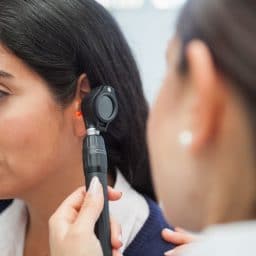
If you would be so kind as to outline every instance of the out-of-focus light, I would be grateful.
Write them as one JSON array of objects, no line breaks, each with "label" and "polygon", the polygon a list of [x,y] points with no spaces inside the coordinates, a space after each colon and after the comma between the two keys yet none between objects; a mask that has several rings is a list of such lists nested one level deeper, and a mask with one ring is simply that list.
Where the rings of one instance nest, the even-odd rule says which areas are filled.
[{"label": "out-of-focus light", "polygon": [[158,9],[164,10],[174,8],[176,8],[184,4],[186,0],[151,0],[154,7]]},{"label": "out-of-focus light", "polygon": [[105,7],[108,8],[110,7],[110,0],[95,0]]},{"label": "out-of-focus light", "polygon": [[143,7],[145,0],[97,0],[98,2],[107,8],[112,9],[139,9],[139,8]]}]

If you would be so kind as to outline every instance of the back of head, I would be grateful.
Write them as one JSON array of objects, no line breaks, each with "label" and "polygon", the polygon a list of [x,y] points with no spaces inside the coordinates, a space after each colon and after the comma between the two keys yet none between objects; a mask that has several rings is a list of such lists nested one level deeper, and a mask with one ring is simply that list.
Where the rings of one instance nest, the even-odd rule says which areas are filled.
[{"label": "back of head", "polygon": [[[205,185],[205,189],[200,191],[201,194],[209,194],[200,205],[202,211],[207,212],[207,217],[204,221],[208,224],[219,223],[255,218],[256,213],[254,204],[255,198],[255,153],[256,147],[254,131],[256,124],[255,112],[256,108],[256,50],[255,46],[256,34],[256,8],[255,1],[251,0],[188,0],[181,12],[177,25],[177,35],[181,45],[179,60],[179,74],[189,74],[189,83],[195,85],[191,82],[197,70],[201,75],[195,83],[198,87],[194,88],[197,94],[207,98],[203,104],[201,100],[199,113],[204,108],[211,107],[215,108],[215,116],[205,109],[212,125],[207,136],[202,139],[204,147],[199,147],[205,156],[197,160],[198,168],[197,184],[190,184],[194,188],[201,182],[201,186]],[[191,59],[195,60],[195,44],[200,45],[202,51],[202,45],[207,53],[203,56],[204,52],[197,52],[197,60],[203,57],[208,66],[198,65],[196,70]],[[216,101],[209,101],[210,97],[199,93],[203,86],[210,88],[209,93],[214,99],[213,95],[216,91]],[[198,126],[202,130],[206,121],[198,113]],[[237,186],[246,187],[243,191],[237,191]],[[200,223],[202,217],[198,222],[201,228],[206,223]],[[205,172],[206,176],[202,178]]]},{"label": "back of head", "polygon": [[75,97],[77,81],[81,74],[86,73],[92,89],[103,84],[110,85],[115,88],[119,103],[119,113],[117,119],[110,125],[108,134],[104,134],[109,157],[109,168],[112,173],[118,168],[134,188],[150,197],[155,198],[151,180],[145,137],[145,129],[148,112],[148,107],[143,94],[142,86],[138,70],[129,48],[115,21],[107,11],[99,4],[92,0],[11,0],[0,0],[0,42],[43,78],[47,83],[54,96],[63,108],[67,106]]},{"label": "back of head", "polygon": [[186,70],[186,64],[185,49],[189,42],[194,39],[198,39],[204,42],[210,50],[216,66],[219,71],[228,79],[232,82],[235,90],[242,96],[255,123],[254,117],[255,117],[254,111],[256,102],[256,78],[255,74],[256,64],[256,50],[254,44],[256,37],[255,29],[256,25],[256,17],[255,13],[256,9],[255,1],[251,0],[189,0],[186,4],[179,18],[177,29],[178,34],[181,39],[183,49],[181,61],[181,70]]}]

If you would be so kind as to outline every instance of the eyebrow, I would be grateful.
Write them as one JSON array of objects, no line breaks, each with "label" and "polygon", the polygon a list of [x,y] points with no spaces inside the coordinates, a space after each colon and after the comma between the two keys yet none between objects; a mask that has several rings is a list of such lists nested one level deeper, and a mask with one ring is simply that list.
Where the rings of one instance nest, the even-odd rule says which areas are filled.
[{"label": "eyebrow", "polygon": [[2,70],[0,70],[0,77],[5,78],[14,78],[14,76],[13,75]]}]

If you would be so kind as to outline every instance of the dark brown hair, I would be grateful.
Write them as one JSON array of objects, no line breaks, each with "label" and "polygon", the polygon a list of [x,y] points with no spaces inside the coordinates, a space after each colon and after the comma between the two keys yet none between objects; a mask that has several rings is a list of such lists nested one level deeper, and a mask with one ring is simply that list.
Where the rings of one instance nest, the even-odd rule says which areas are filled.
[{"label": "dark brown hair", "polygon": [[[256,48],[255,44],[256,40],[256,2],[252,0],[189,0],[185,5],[179,17],[177,27],[177,33],[182,42],[181,70],[186,72],[187,66],[185,51],[186,47],[189,42],[194,39],[198,39],[204,42],[210,50],[216,66],[232,83],[234,87],[243,98],[246,104],[252,109],[256,109]],[[253,119],[255,115],[253,112]]]}]

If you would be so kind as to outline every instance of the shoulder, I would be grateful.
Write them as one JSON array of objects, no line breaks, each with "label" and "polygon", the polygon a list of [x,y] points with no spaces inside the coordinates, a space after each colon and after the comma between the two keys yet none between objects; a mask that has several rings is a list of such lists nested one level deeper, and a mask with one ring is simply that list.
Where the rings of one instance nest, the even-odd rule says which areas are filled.
[{"label": "shoulder", "polygon": [[145,223],[133,241],[124,252],[124,255],[127,256],[141,255],[156,256],[163,255],[166,251],[170,250],[175,247],[169,243],[165,242],[161,237],[161,233],[164,228],[171,228],[167,223],[163,216],[161,210],[157,204],[153,201],[147,197],[145,197],[149,207],[149,215]]}]

